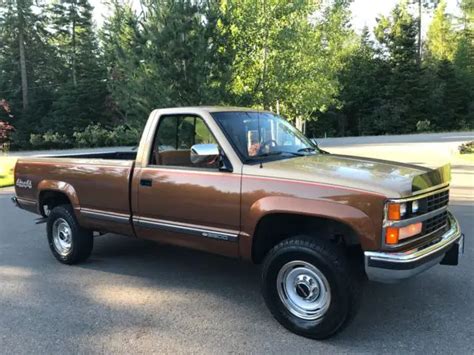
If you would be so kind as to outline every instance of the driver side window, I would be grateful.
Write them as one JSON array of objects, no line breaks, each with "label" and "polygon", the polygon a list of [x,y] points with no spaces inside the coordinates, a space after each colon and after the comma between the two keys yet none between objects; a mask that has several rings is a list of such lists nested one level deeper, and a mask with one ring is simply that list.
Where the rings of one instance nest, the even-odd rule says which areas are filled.
[{"label": "driver side window", "polygon": [[196,116],[171,115],[162,117],[161,116],[155,136],[152,153],[150,159],[150,165],[172,166],[202,168],[213,168],[217,169],[219,165],[218,159],[214,162],[203,164],[193,164],[190,159],[191,147],[196,144],[217,144],[215,138],[205,123],[202,118]]}]

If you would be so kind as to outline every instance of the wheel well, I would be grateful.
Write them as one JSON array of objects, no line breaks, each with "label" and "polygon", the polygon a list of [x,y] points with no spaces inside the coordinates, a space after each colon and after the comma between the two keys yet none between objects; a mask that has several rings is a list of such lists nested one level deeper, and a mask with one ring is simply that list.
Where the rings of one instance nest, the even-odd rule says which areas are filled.
[{"label": "wheel well", "polygon": [[316,237],[329,239],[347,246],[357,246],[360,244],[358,235],[351,227],[343,223],[329,218],[299,215],[293,214],[272,214],[264,217],[258,223],[253,239],[252,258],[255,263],[260,263],[271,248],[283,240],[296,235],[307,235]]},{"label": "wheel well", "polygon": [[[39,201],[39,208],[42,215],[46,217],[48,214],[54,207],[65,204],[71,204],[71,203],[68,197],[65,193],[57,191],[52,191],[49,190],[40,192]],[[44,208],[47,207],[47,209]]]}]

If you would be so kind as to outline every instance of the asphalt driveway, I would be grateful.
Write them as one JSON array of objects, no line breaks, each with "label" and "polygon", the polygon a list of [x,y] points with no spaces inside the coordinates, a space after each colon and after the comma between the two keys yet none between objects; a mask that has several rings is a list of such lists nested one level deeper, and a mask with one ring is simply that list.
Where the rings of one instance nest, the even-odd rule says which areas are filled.
[{"label": "asphalt driveway", "polygon": [[[474,209],[473,205],[474,165],[455,161],[454,167],[455,181],[450,208],[458,218],[467,237],[465,255],[458,267],[438,266],[415,278],[397,285],[367,284],[359,315],[348,329],[334,338],[323,342],[312,341],[295,335],[282,328],[267,311],[259,292],[259,268],[234,260],[193,251],[110,235],[97,238],[92,258],[79,266],[66,266],[55,261],[48,249],[44,225],[34,225],[34,215],[13,207],[10,201],[11,190],[0,190],[0,352],[5,353],[184,353],[474,353]],[[404,142],[402,147],[393,147],[391,152],[409,147],[410,142]],[[351,144],[340,149],[355,149]]]}]

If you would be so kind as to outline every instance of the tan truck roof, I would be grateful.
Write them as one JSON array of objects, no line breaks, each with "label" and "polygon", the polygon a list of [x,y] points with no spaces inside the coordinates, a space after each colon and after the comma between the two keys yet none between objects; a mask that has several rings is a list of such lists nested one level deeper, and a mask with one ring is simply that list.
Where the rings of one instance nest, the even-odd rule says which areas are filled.
[{"label": "tan truck roof", "polygon": [[205,111],[210,113],[215,112],[230,112],[234,111],[255,112],[271,112],[266,110],[244,107],[239,107],[217,106],[186,106],[184,107],[180,107],[160,108],[155,110],[170,112],[168,113],[183,113],[183,111]]}]

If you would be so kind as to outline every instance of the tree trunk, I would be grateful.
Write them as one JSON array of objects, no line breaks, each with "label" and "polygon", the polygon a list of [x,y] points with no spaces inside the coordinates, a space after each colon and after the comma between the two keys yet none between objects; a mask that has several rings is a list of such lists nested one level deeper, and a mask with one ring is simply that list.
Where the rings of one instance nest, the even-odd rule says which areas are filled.
[{"label": "tree trunk", "polygon": [[23,110],[27,109],[29,104],[28,87],[28,82],[26,66],[25,46],[24,39],[24,22],[23,9],[23,5],[22,1],[17,1],[17,7],[19,23],[19,35],[18,39],[19,43],[20,63],[21,85],[22,89],[22,102]]},{"label": "tree trunk", "polygon": [[421,25],[422,27],[422,18],[421,20],[422,14],[422,0],[418,0],[418,37],[417,56],[417,64],[420,65],[421,63],[421,59],[422,39],[422,33],[421,35],[422,30]]},{"label": "tree trunk", "polygon": [[72,4],[73,7],[72,12],[72,64],[72,79],[74,87],[78,86],[77,85],[76,70],[76,35],[75,31],[76,27],[76,1],[73,1]]},{"label": "tree trunk", "polygon": [[268,31],[269,33],[267,22],[267,17],[266,0],[263,0],[263,16],[265,16],[265,34],[264,38],[263,59],[263,67],[262,80],[263,106],[264,110],[268,110],[269,108],[269,103],[267,89],[267,70],[268,48]]}]

